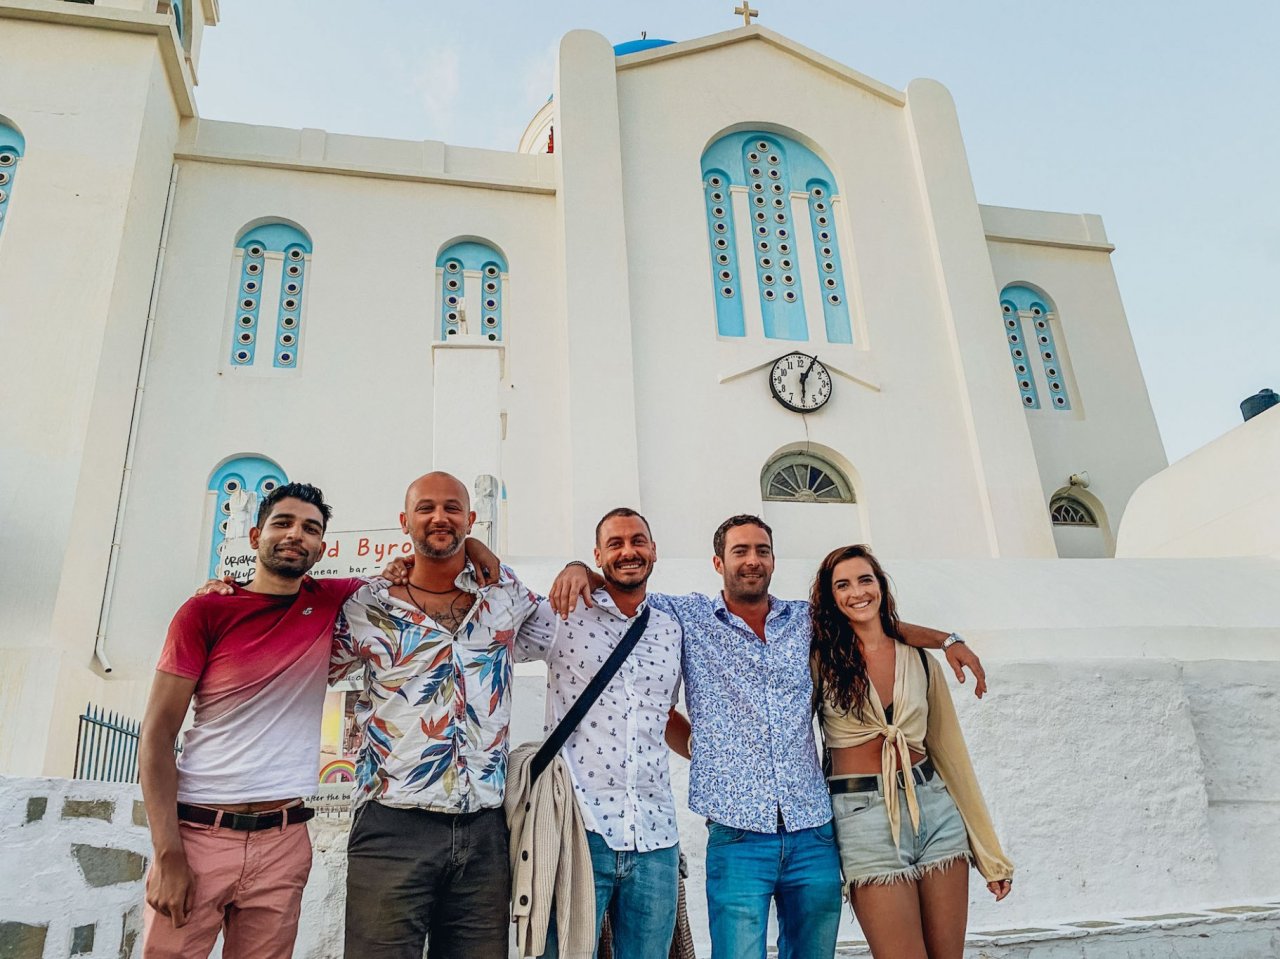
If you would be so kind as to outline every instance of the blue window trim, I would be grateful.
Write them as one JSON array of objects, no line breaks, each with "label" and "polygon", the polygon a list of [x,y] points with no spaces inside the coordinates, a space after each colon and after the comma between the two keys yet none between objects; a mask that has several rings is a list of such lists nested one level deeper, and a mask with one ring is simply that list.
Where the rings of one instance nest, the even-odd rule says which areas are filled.
[{"label": "blue window trim", "polygon": [[11,199],[16,180],[17,171],[25,151],[25,139],[19,131],[5,123],[0,123],[0,235],[2,235],[7,217]]},{"label": "blue window trim", "polygon": [[729,176],[726,172],[716,167],[704,171],[703,179],[711,260],[713,287],[715,294],[718,333],[722,336],[742,337],[746,334],[737,254],[736,233]]},{"label": "blue window trim", "polygon": [[[1030,372],[1033,351],[1044,374],[1049,396],[1047,403],[1053,410],[1071,411],[1072,405],[1052,325],[1052,318],[1057,313],[1047,296],[1031,287],[1020,284],[1011,284],[1002,291],[1001,299],[1007,334],[1012,335],[1011,316],[1017,320],[1017,332],[1022,333],[1022,314],[1029,314],[1033,328],[1034,341],[1027,341],[1024,335],[1026,375],[1019,373],[1021,388],[1023,379],[1031,379],[1033,394],[1036,388]],[[1024,387],[1024,404],[1029,408],[1040,408],[1038,394],[1034,403],[1027,403]],[[1020,368],[1015,357],[1015,372]]]},{"label": "blue window trim", "polygon": [[267,222],[243,231],[237,240],[236,247],[243,255],[229,364],[233,367],[246,368],[254,366],[258,338],[262,295],[268,252],[282,255],[279,297],[277,307],[276,340],[273,346],[273,367],[277,369],[293,369],[297,368],[302,335],[302,312],[304,301],[307,258],[313,250],[310,238],[298,228],[282,222]]},{"label": "blue window trim", "polygon": [[[847,294],[832,207],[839,189],[831,170],[812,150],[788,136],[771,132],[748,130],[724,135],[705,149],[701,162],[719,336],[745,337],[742,277],[737,261],[731,189],[746,190],[750,237],[753,249],[764,333],[767,338],[806,342],[810,337],[805,310],[803,271],[812,271],[822,293],[825,333],[828,343],[853,343]],[[833,253],[812,263],[804,262],[796,236],[792,205],[793,184],[804,184],[816,254],[825,246]],[[723,177],[726,217],[716,217],[709,191],[714,177]],[[732,259],[732,295],[725,295],[727,284],[720,279],[726,267],[716,256],[727,253]],[[818,242],[820,233],[829,233],[828,241]],[[718,249],[717,237],[726,240]]]},{"label": "blue window trim", "polygon": [[224,464],[211,475],[207,490],[216,494],[209,562],[209,577],[214,579],[219,563],[218,549],[226,539],[227,523],[230,513],[230,500],[235,490],[231,486],[231,482],[237,484],[236,488],[244,488],[253,491],[258,496],[258,502],[273,489],[288,482],[286,474],[279,465],[264,457],[248,456],[233,459]]},{"label": "blue window trim", "polygon": [[[508,276],[507,259],[492,245],[478,241],[459,241],[442,248],[436,259],[436,267],[441,273],[441,291],[439,307],[439,335],[441,340],[446,340],[460,330],[459,302],[466,297],[465,277],[468,272],[479,274],[480,292],[479,304],[480,335],[494,342],[503,340],[503,289]],[[468,304],[468,309],[475,315],[475,304]]]}]

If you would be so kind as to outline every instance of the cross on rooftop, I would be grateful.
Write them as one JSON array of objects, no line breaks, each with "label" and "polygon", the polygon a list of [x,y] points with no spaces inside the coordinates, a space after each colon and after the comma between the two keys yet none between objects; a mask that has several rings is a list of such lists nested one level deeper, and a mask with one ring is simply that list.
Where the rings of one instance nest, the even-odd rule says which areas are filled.
[{"label": "cross on rooftop", "polygon": [[750,26],[752,22],[752,17],[758,17],[759,13],[756,9],[750,6],[748,0],[744,0],[741,4],[735,8],[734,13],[742,16],[745,25]]}]

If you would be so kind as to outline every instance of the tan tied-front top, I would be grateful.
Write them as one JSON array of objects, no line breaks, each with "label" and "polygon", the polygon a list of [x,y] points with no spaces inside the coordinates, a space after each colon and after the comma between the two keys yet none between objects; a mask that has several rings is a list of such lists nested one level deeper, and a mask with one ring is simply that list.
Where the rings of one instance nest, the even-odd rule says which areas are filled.
[{"label": "tan tied-front top", "polygon": [[[889,724],[874,684],[868,682],[868,700],[861,716],[838,710],[824,695],[820,705],[820,719],[827,748],[857,747],[883,735],[881,770],[887,812],[895,844],[901,834],[897,771],[911,767],[910,750],[927,754],[933,762],[961,814],[978,870],[988,882],[1012,878],[1013,865],[1001,848],[976,779],[943,670],[934,657],[926,656],[928,675],[915,650],[900,641],[895,643],[895,674],[893,691],[894,723]],[[919,810],[913,778],[905,777],[906,800],[913,828],[919,829]],[[813,664],[815,689],[820,689],[815,660]]]}]

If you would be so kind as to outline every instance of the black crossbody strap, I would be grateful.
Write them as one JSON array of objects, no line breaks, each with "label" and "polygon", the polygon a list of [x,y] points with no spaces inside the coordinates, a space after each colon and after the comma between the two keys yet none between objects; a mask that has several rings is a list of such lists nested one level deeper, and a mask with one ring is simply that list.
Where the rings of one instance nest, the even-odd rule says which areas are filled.
[{"label": "black crossbody strap", "polygon": [[632,650],[647,627],[650,611],[647,605],[627,630],[618,646],[614,650],[561,721],[541,746],[531,762],[530,782],[534,781],[550,763],[597,700]]}]

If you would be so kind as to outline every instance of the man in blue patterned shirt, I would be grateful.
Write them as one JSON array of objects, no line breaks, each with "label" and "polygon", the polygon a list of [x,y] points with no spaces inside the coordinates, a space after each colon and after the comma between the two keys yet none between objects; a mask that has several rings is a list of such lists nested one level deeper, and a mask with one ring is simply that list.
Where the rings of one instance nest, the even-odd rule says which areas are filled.
[{"label": "man in blue patterned shirt", "polygon": [[[818,756],[812,721],[812,684],[808,665],[811,635],[809,602],[781,600],[768,594],[775,563],[770,528],[758,517],[738,514],[722,523],[713,537],[715,567],[725,588],[718,596],[650,594],[650,604],[675,616],[683,630],[683,674],[692,726],[673,710],[666,738],[673,749],[690,759],[689,808],[708,819],[707,896],[713,959],[764,959],[770,900],[776,901],[779,926],[779,955],[791,959],[827,959],[834,954],[840,915],[842,886],[828,791]],[[974,670],[979,696],[986,688],[978,658],[955,640],[947,648],[948,659],[959,676],[962,665]],[[910,645],[939,649],[948,636],[943,632],[902,623],[903,636]],[[570,591],[581,592],[581,567],[567,567],[551,594],[558,607]]]}]

